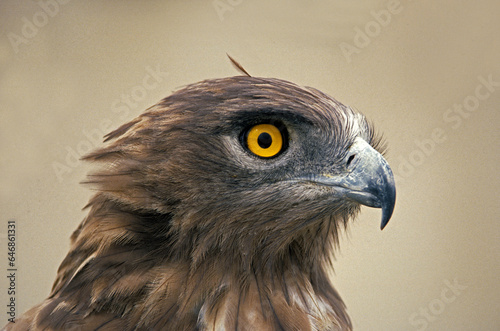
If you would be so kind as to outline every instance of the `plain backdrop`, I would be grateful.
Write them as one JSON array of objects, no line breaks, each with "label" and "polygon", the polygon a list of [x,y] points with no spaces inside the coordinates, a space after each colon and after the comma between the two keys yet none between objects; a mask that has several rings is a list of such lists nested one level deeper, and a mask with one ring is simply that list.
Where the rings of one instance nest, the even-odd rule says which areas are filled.
[{"label": "plain backdrop", "polygon": [[0,211],[0,324],[7,322],[7,221],[16,221],[16,306],[18,315],[48,296],[57,269],[69,247],[69,236],[86,214],[81,210],[93,192],[79,184],[91,167],[76,160],[79,155],[100,144],[101,137],[182,86],[209,78],[239,75],[227,59],[226,52],[235,57],[253,76],[276,77],[319,89],[368,116],[385,137],[389,146],[387,158],[397,176],[397,205],[392,219],[384,231],[379,230],[380,210],[364,207],[342,238],[332,279],[345,301],[356,330],[499,330],[499,267],[500,237],[499,216],[500,1],[377,1],[319,1],[210,0],[188,1],[27,1],[3,0],[0,4]]}]

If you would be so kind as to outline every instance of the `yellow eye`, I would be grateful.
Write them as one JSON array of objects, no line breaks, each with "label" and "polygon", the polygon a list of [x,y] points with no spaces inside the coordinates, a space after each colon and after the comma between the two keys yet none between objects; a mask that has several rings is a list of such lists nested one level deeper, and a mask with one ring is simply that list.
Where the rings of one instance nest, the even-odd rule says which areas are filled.
[{"label": "yellow eye", "polygon": [[283,148],[283,136],[281,131],[275,126],[271,124],[260,124],[251,128],[248,132],[246,138],[246,143],[249,150],[256,155],[262,157],[267,158],[272,157],[278,154]]}]

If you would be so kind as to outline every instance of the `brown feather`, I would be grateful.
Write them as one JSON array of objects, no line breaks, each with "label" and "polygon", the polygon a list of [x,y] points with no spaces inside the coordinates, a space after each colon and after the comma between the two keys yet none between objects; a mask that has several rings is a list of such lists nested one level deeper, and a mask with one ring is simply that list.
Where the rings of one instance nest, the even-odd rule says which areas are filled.
[{"label": "brown feather", "polygon": [[251,76],[243,67],[243,66],[228,54],[226,52],[226,54],[235,68],[246,75],[246,76],[251,77]]},{"label": "brown feather", "polygon": [[[107,135],[105,146],[86,156],[85,160],[97,162],[104,166],[88,176],[87,182],[98,190],[87,206],[89,213],[71,237],[71,249],[61,265],[50,296],[43,302],[6,326],[6,330],[274,330],[351,330],[351,324],[343,302],[328,278],[332,252],[338,241],[338,232],[358,210],[358,205],[347,201],[328,201],[328,195],[313,185],[293,185],[285,179],[295,173],[316,167],[320,172],[323,157],[330,158],[329,167],[341,167],[334,162],[344,156],[353,138],[348,121],[353,111],[332,98],[316,90],[275,79],[253,78],[228,55],[235,66],[248,76],[210,80],[191,85],[166,98],[137,118]],[[242,149],[238,136],[243,129],[262,120],[284,123],[296,129],[290,132],[290,140],[305,145],[271,163],[251,156]],[[378,142],[366,122],[367,141]],[[294,159],[292,164],[285,163],[286,156]],[[319,152],[322,146],[328,146],[328,150]]]}]

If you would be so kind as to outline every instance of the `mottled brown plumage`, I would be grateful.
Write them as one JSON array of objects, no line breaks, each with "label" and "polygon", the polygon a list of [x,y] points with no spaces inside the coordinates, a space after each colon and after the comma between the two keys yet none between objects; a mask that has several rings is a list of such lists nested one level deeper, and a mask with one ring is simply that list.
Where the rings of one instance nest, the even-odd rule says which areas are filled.
[{"label": "mottled brown plumage", "polygon": [[[84,158],[102,165],[87,180],[97,191],[86,207],[90,212],[71,237],[71,249],[61,265],[50,297],[6,327],[10,330],[351,330],[351,324],[344,305],[328,278],[332,251],[338,240],[338,231],[358,211],[360,203],[383,209],[383,226],[390,219],[395,198],[394,183],[389,168],[377,150],[380,146],[365,118],[332,98],[312,88],[304,88],[282,80],[239,76],[205,81],[188,86],[167,97],[137,118],[107,135],[107,145]],[[268,123],[279,128],[284,140],[282,151],[274,157],[265,158],[252,154],[245,142],[248,129],[259,123]]]}]

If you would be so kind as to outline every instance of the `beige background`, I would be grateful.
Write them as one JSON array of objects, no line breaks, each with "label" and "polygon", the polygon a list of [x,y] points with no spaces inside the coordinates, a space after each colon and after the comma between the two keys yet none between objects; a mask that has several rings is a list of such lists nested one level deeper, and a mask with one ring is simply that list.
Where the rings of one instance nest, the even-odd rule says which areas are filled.
[{"label": "beige background", "polygon": [[[0,6],[0,149],[1,203],[0,232],[0,323],[7,321],[6,244],[7,220],[17,220],[18,314],[47,297],[58,266],[68,248],[69,236],[86,214],[80,210],[92,193],[79,184],[90,167],[74,161],[72,153],[82,152],[101,135],[133,117],[179,87],[199,80],[238,74],[226,59],[226,51],[238,60],[254,76],[276,77],[318,88],[371,117],[390,144],[388,159],[398,177],[396,211],[386,230],[379,232],[380,210],[365,208],[342,240],[333,281],[344,298],[357,330],[499,330],[499,267],[500,237],[499,216],[500,86],[493,87],[493,93],[480,86],[480,76],[500,83],[500,1],[400,1],[395,11],[388,1],[252,1],[248,0],[158,1],[61,1],[1,1]],[[140,89],[149,68],[165,72],[150,89]],[[389,8],[395,12],[380,25],[373,14]],[[340,45],[357,45],[363,46],[350,56],[344,55]],[[465,103],[470,104],[462,117],[448,110]],[[136,103],[125,107],[121,95],[136,97]],[[53,168],[55,164],[68,166],[58,179]],[[372,36],[362,41],[358,31],[366,27]],[[476,88],[483,100],[474,106]],[[438,139],[433,146],[428,143],[434,134]],[[425,154],[418,145],[426,141]]]}]

